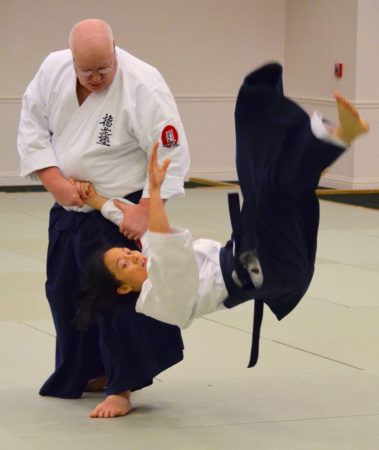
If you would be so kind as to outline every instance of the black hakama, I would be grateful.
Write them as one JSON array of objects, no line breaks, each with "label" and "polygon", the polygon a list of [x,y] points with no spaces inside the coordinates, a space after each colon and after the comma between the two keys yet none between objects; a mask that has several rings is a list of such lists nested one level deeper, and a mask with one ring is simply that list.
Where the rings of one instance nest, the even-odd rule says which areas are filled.
[{"label": "black hakama", "polygon": [[[99,248],[117,246],[137,249],[135,242],[127,240],[119,231],[115,225],[106,219],[97,211],[86,213],[69,212],[55,203],[50,213],[49,242],[47,264],[46,294],[50,305],[57,335],[56,340],[56,349],[55,370],[41,388],[39,394],[67,398],[76,398],[82,395],[89,380],[105,374],[107,378],[106,394],[110,395],[130,390],[135,390],[151,384],[154,376],[183,359],[183,344],[179,328],[155,320],[135,312],[135,302],[126,299],[125,306],[118,313],[116,322],[112,311],[99,317],[98,323],[88,332],[78,331],[72,323],[75,312],[74,296],[79,288],[84,264],[90,255]],[[127,197],[133,202],[137,202],[141,193]]]},{"label": "black hakama", "polygon": [[[252,350],[249,367],[257,363],[259,332],[265,302],[279,320],[291,312],[305,294],[311,282],[314,270],[319,220],[319,204],[315,192],[322,171],[340,156],[344,148],[318,139],[313,135],[309,117],[299,106],[283,95],[281,65],[273,63],[262,67],[246,77],[238,95],[235,112],[236,146],[236,166],[243,199],[242,210],[239,211],[238,194],[230,195],[229,202],[233,232],[231,240],[220,252],[220,262],[229,297],[224,304],[230,308],[250,299],[255,299],[255,307]],[[231,276],[234,270],[244,278],[244,271],[239,261],[239,255],[253,251],[257,255],[263,272],[263,283],[259,288],[248,281],[243,288],[238,287]]]}]

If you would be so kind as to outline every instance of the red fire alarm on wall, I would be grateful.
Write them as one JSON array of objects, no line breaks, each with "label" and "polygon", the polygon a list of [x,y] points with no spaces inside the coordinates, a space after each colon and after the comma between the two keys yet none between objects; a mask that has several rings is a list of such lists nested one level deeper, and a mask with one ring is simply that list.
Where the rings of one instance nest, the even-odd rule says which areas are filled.
[{"label": "red fire alarm on wall", "polygon": [[334,70],[334,75],[338,78],[342,78],[343,66],[343,64],[341,63],[335,63]]}]

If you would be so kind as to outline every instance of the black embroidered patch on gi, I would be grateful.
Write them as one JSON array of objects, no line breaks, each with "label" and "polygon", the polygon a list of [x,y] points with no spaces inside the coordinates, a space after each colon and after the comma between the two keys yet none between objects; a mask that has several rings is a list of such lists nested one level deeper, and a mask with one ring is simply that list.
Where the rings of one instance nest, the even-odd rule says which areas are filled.
[{"label": "black embroidered patch on gi", "polygon": [[111,128],[113,123],[113,116],[107,113],[105,115],[99,123],[103,126],[100,131],[97,142],[96,143],[101,145],[110,146],[110,136],[112,135],[111,130],[112,132]]}]

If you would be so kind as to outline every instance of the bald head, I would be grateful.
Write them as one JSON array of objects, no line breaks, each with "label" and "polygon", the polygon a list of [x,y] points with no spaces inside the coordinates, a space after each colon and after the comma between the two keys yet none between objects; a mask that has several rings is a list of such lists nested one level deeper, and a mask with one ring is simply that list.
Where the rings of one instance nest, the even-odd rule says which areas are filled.
[{"label": "bald head", "polygon": [[72,29],[69,36],[69,46],[74,56],[79,58],[83,55],[97,55],[105,53],[113,52],[114,40],[111,27],[104,21],[97,19],[86,19],[76,24]]},{"label": "bald head", "polygon": [[73,58],[74,67],[76,72],[79,83],[86,91],[100,91],[108,87],[112,82],[115,76],[118,66],[118,62],[114,47],[115,42],[111,28],[106,22],[96,19],[88,19],[78,23],[72,28],[69,38],[69,43]]}]

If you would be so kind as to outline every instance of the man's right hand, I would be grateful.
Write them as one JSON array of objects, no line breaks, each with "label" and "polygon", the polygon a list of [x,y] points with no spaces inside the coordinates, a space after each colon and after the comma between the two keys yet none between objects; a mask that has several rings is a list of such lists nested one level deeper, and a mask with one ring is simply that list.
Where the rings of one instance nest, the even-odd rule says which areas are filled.
[{"label": "man's right hand", "polygon": [[84,203],[79,194],[76,185],[67,180],[63,179],[63,180],[59,185],[54,187],[54,190],[49,190],[55,199],[57,203],[63,206],[72,206],[83,207]]},{"label": "man's right hand", "polygon": [[44,169],[39,170],[36,172],[46,189],[51,193],[58,204],[62,206],[73,206],[82,207],[84,204],[82,200],[74,183],[73,182],[64,178],[57,167],[49,167]]}]

